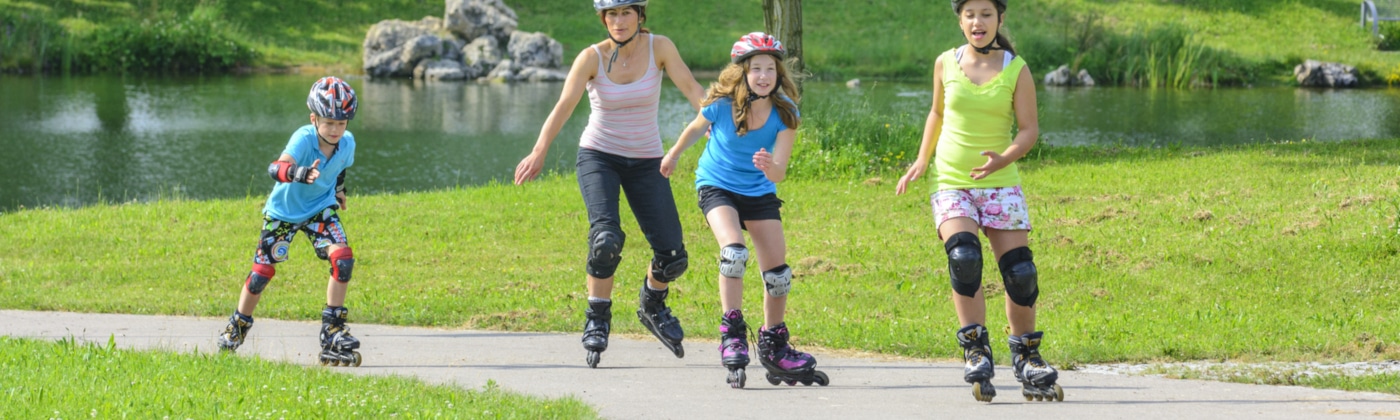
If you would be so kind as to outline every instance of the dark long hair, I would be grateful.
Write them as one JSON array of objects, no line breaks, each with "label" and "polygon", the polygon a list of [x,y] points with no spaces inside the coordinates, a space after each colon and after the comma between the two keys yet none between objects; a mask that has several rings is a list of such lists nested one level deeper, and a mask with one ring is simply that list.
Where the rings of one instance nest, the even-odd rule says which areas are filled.
[{"label": "dark long hair", "polygon": [[[1007,7],[1004,1],[998,0],[991,0],[998,13],[998,29],[993,43],[988,45],[989,47],[993,44],[1000,46],[1000,48],[1015,55],[1017,54],[1009,38],[1005,33],[1004,20],[1004,14]],[[960,0],[955,8],[955,12],[960,16],[963,8],[969,0]]]}]

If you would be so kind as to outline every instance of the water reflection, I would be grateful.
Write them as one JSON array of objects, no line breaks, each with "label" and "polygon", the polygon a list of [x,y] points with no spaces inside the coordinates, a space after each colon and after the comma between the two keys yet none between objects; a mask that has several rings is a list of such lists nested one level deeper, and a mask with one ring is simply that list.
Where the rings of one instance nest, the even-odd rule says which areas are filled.
[{"label": "water reflection", "polygon": [[[154,78],[93,77],[53,78],[0,77],[0,178],[0,212],[22,206],[56,205],[77,206],[102,201],[148,200],[171,194],[200,199],[266,195],[272,183],[264,173],[267,163],[277,158],[292,131],[309,121],[304,97],[315,75]],[[515,164],[528,153],[559,96],[562,84],[491,84],[352,80],[360,96],[361,110],[349,127],[361,146],[349,179],[353,194],[437,189],[510,179]],[[1200,145],[1306,139],[1318,141],[1400,137],[1400,90],[1317,90],[1282,88],[1187,91],[1097,88],[1039,90],[1042,141],[1055,145],[1123,144],[1128,145]],[[871,83],[853,90],[836,83],[809,83],[804,94],[804,109],[833,108],[921,127],[932,98],[926,84]],[[550,170],[571,172],[588,111],[585,97],[556,139],[547,160]],[[695,114],[683,96],[668,84],[663,90],[660,117],[663,138],[673,139]]]}]

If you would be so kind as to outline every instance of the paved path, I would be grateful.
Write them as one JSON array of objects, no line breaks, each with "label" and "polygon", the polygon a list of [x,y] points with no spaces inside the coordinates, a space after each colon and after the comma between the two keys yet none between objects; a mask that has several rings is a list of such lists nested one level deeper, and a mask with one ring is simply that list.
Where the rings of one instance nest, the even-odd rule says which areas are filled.
[{"label": "paved path", "polygon": [[[577,334],[523,333],[396,327],[351,323],[352,332],[365,343],[361,350],[365,362],[360,368],[328,368],[350,373],[411,375],[432,383],[452,383],[476,389],[493,379],[504,389],[551,397],[574,395],[595,407],[604,417],[622,419],[801,418],[988,418],[1078,419],[1129,418],[1136,420],[1167,418],[1220,419],[1320,419],[1400,417],[1400,397],[1383,394],[1072,372],[1062,372],[1060,381],[1069,397],[1062,403],[1025,402],[1008,368],[1000,366],[994,383],[1001,394],[992,404],[975,402],[961,376],[961,364],[845,357],[817,354],[820,368],[832,378],[830,387],[769,386],[755,362],[746,390],[731,390],[724,382],[726,371],[719,365],[715,341],[687,342],[686,359],[676,359],[656,341],[614,338],[598,369],[587,368]],[[113,334],[119,347],[209,352],[227,319],[185,317],[0,311],[0,335],[53,339],[68,337],[103,343]],[[240,353],[307,365],[316,363],[318,324],[259,319]]]}]

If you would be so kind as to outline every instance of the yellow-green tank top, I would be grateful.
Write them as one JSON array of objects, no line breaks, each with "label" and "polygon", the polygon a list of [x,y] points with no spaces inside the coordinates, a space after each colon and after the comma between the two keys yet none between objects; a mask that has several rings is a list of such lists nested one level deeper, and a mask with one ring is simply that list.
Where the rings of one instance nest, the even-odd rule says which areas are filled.
[{"label": "yellow-green tank top", "polygon": [[952,49],[942,54],[944,112],[944,119],[935,152],[935,162],[938,190],[1011,187],[1021,183],[1017,165],[1013,163],[983,179],[974,181],[970,174],[972,169],[987,163],[987,157],[979,155],[984,151],[1003,152],[1013,141],[1011,129],[1015,120],[1013,98],[1018,77],[1025,65],[1021,57],[1015,56],[998,75],[981,85],[974,84],[963,72]]}]

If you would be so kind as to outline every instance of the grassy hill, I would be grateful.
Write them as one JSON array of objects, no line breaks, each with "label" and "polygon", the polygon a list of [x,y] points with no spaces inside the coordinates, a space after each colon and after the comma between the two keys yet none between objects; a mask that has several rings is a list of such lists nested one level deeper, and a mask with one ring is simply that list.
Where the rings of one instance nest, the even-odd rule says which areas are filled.
[{"label": "grassy hill", "polygon": [[[1307,58],[1345,62],[1359,67],[1373,83],[1400,82],[1400,53],[1378,51],[1377,41],[1357,24],[1357,3],[1350,0],[1128,0],[1109,2],[1089,0],[1018,0],[1008,13],[1008,30],[1037,75],[1065,63],[1088,69],[1101,83],[1150,85],[1235,84],[1287,81],[1293,65]],[[360,44],[368,27],[384,18],[412,20],[444,14],[443,0],[309,0],[290,2],[234,0],[0,0],[0,25],[9,33],[0,44],[0,67],[12,72],[55,71],[67,65],[80,70],[135,69],[142,58],[112,39],[139,39],[145,44],[170,42],[170,36],[131,37],[141,27],[198,29],[176,34],[188,38],[211,38],[205,45],[241,45],[250,51],[207,59],[234,62],[229,67],[280,68],[297,65],[359,70]],[[819,77],[926,78],[935,55],[962,42],[953,14],[943,2],[808,0],[804,6],[804,43],[810,70]],[[676,40],[691,67],[716,70],[726,62],[728,45],[740,34],[762,29],[761,0],[712,0],[703,2],[654,1],[649,10],[649,27]],[[566,57],[604,36],[589,4],[579,0],[506,0],[521,15],[520,29],[547,33],[565,44]],[[163,54],[172,48],[154,49],[146,54]],[[128,58],[101,60],[114,54]]]}]

